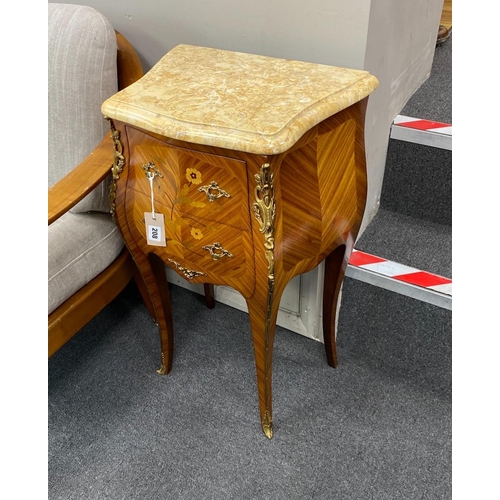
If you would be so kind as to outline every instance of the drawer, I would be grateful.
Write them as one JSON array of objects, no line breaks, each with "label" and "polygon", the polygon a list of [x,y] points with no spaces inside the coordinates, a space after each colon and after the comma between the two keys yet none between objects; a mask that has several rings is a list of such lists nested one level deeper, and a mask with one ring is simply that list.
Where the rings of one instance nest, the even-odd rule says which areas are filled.
[{"label": "drawer", "polygon": [[250,230],[250,217],[248,200],[247,171],[245,162],[222,156],[194,151],[171,146],[148,136],[141,134],[140,140],[132,141],[130,153],[131,157],[131,170],[129,178],[129,187],[149,195],[150,185],[145,170],[158,173],[153,182],[155,200],[187,216],[225,224],[238,228]]},{"label": "drawer", "polygon": [[144,253],[156,253],[167,264],[175,268],[175,263],[184,268],[204,273],[216,283],[221,278],[232,278],[245,273],[253,274],[252,233],[227,225],[194,218],[174,211],[172,218],[169,212],[171,208],[155,201],[155,211],[164,215],[165,225],[166,247],[151,246],[147,244],[144,212],[151,212],[150,196],[138,191],[128,191],[126,206],[127,214],[133,218],[127,222],[136,241]]}]

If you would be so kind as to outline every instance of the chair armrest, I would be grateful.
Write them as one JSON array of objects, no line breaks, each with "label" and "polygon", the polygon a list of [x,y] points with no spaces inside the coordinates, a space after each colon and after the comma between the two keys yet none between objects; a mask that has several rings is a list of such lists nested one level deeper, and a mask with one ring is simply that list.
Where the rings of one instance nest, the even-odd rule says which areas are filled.
[{"label": "chair armrest", "polygon": [[80,164],[48,190],[48,225],[55,221],[80,201],[105,179],[111,173],[111,169],[114,159],[114,149],[110,131],[108,132],[101,142]]},{"label": "chair armrest", "polygon": [[144,75],[139,57],[135,50],[125,37],[119,32],[115,30],[117,41],[117,65],[119,89],[123,89],[127,87],[138,80]]}]

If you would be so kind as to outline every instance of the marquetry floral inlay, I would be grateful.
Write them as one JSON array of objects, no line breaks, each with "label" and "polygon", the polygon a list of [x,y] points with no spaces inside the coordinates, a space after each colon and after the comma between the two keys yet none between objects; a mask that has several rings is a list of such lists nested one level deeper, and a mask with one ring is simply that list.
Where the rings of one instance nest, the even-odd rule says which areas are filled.
[{"label": "marquetry floral inlay", "polygon": [[201,173],[197,170],[192,168],[187,168],[185,178],[191,183],[197,185],[201,183],[202,179]]},{"label": "marquetry floral inlay", "polygon": [[203,236],[202,232],[198,229],[196,228],[192,228],[190,232],[193,237],[198,240],[203,238]]}]

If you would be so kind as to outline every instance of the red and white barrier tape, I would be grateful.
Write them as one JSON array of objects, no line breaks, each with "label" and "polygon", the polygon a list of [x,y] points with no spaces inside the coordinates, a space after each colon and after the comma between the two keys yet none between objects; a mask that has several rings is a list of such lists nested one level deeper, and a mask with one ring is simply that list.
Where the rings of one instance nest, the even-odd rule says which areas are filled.
[{"label": "red and white barrier tape", "polygon": [[402,282],[451,296],[452,294],[452,280],[447,278],[394,262],[357,250],[353,250],[349,261],[349,265],[376,273],[400,282]]},{"label": "red and white barrier tape", "polygon": [[394,120],[391,130],[391,138],[419,144],[426,145],[451,150],[452,148],[452,125],[446,123],[410,117],[402,115],[398,115]]},{"label": "red and white barrier tape", "polygon": [[398,115],[394,121],[394,124],[398,126],[427,131],[432,131],[434,132],[448,135],[452,135],[452,125],[445,123],[428,120],[421,119]]}]

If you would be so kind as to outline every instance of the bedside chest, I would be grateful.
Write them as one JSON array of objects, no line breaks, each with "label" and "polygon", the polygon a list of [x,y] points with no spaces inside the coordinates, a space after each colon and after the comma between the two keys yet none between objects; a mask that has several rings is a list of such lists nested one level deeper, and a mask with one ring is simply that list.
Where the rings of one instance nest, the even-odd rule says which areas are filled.
[{"label": "bedside chest", "polygon": [[143,78],[105,101],[101,110],[110,123],[115,150],[111,196],[112,212],[145,282],[155,308],[160,333],[162,365],[159,372],[166,375],[172,367],[173,333],[165,264],[191,282],[230,286],[240,292],[247,302],[255,353],[261,425],[266,436],[272,438],[272,353],[278,308],[283,289],[293,277],[311,270],[325,259],[325,280],[323,302],[323,326],[327,362],[336,367],[335,320],[339,290],[365,209],[367,184],[364,143],[364,119],[368,96],[379,83],[369,72],[180,44],[164,56]]}]

